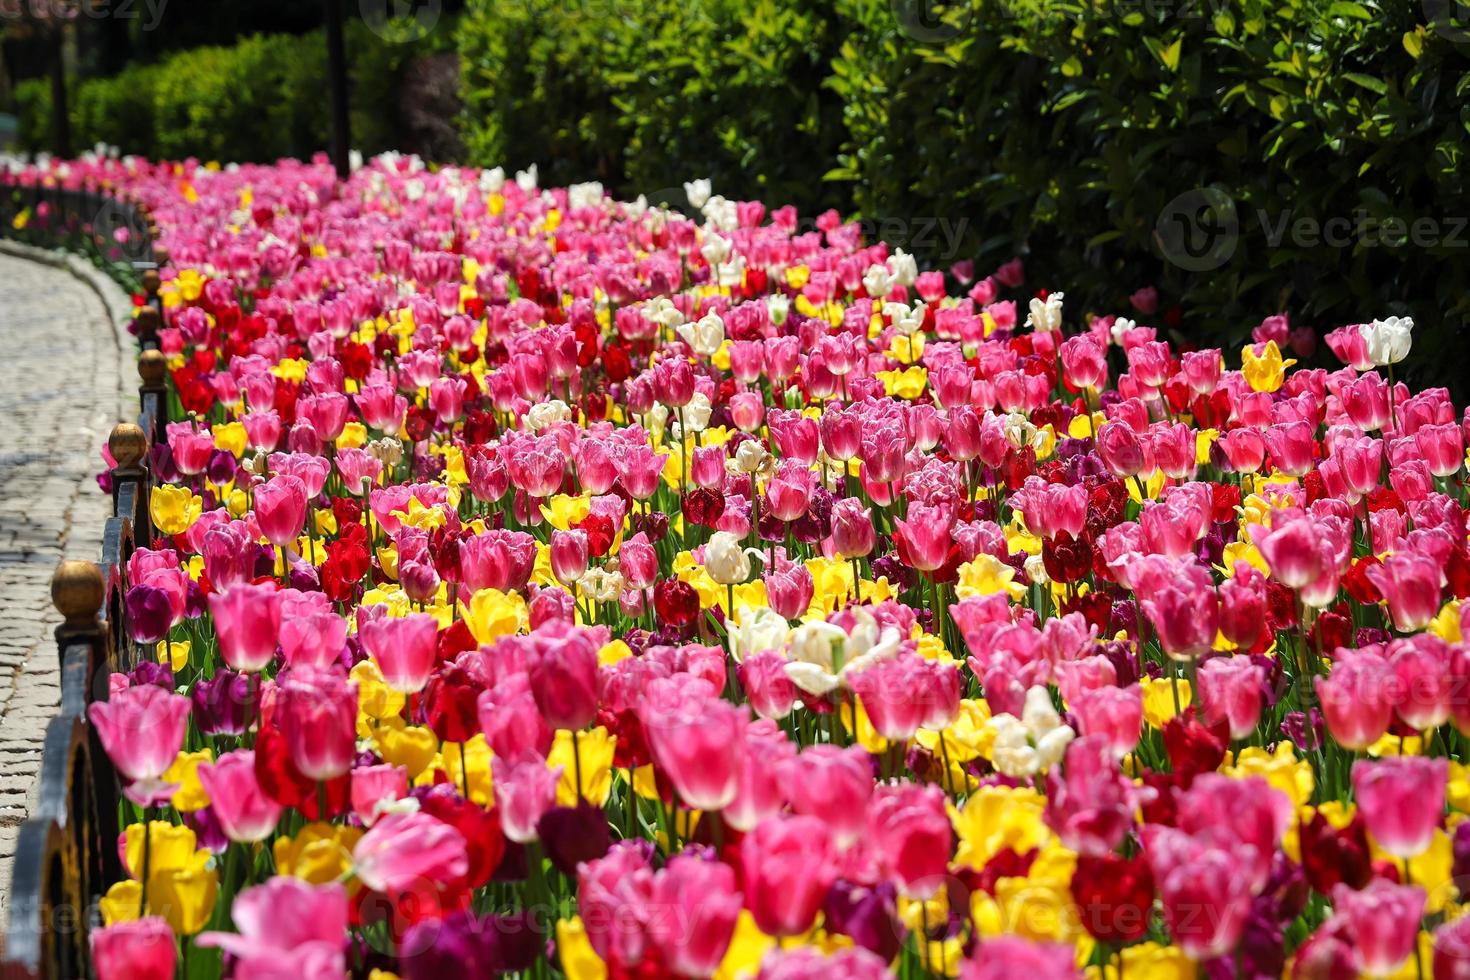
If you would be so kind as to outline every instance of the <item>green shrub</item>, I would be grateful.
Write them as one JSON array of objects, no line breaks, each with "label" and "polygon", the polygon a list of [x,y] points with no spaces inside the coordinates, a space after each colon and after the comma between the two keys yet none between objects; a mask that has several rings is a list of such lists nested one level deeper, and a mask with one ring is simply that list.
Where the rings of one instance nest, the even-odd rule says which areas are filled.
[{"label": "green shrub", "polygon": [[[889,0],[838,0],[854,29],[833,65],[832,84],[847,106],[849,135],[836,176],[850,181],[857,210],[869,214],[960,214],[969,220],[964,250],[987,265],[1024,253],[1036,284],[1061,288],[1098,312],[1125,311],[1128,292],[1150,283],[1184,311],[1180,332],[1186,340],[1237,342],[1263,315],[1286,308],[1301,322],[1324,328],[1393,313],[1410,313],[1434,331],[1424,339],[1463,356],[1470,267],[1470,203],[1463,175],[1464,91],[1470,84],[1464,52],[1422,23],[1422,6],[1403,0],[1235,0],[1229,3],[1140,4],[1129,0],[1027,4],[1022,0],[985,0],[945,10],[952,37],[919,44],[899,29]],[[1220,250],[1190,257],[1168,230],[1184,220],[1203,232],[1230,215],[1191,206],[1230,200],[1238,234],[1219,236]],[[1418,245],[1393,245],[1385,220],[1426,231]]]},{"label": "green shrub", "polygon": [[[328,146],[330,120],[325,49],[321,32],[302,35],[253,35],[232,46],[202,47],[172,54],[156,64],[131,67],[113,77],[88,79],[72,86],[69,108],[75,146],[88,147],[100,142],[155,158],[196,158],[224,161],[267,161],[286,156],[307,157]],[[421,44],[392,44],[354,20],[347,25],[353,146],[370,155],[398,145],[394,98],[397,78],[410,58],[424,49],[448,45],[452,31],[439,31]],[[16,102],[21,121],[20,146],[33,152],[50,146],[50,91],[46,80],[31,80],[17,85]]]}]

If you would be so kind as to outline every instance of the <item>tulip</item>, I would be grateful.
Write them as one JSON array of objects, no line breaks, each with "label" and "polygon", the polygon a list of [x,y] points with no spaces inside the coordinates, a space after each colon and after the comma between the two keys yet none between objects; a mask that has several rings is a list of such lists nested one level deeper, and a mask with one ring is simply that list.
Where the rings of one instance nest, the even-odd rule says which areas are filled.
[{"label": "tulip", "polygon": [[465,838],[452,826],[423,812],[389,813],[373,825],[352,850],[355,874],[369,889],[390,894],[421,888],[425,881],[440,885],[453,884],[467,875],[469,868]]},{"label": "tulip", "polygon": [[538,839],[538,824],[544,814],[555,805],[557,786],[561,776],[561,768],[548,768],[544,761],[534,756],[524,757],[517,761],[506,761],[498,756],[492,759],[492,784],[496,805],[505,838],[518,843],[528,843]]},{"label": "tulip", "polygon": [[93,963],[98,980],[170,980],[174,977],[177,955],[173,931],[165,919],[154,916],[114,924],[91,932],[89,939]]},{"label": "tulip", "polygon": [[1433,949],[1432,976],[1440,980],[1470,980],[1470,920],[1462,916],[1440,926],[1435,932]]},{"label": "tulip", "polygon": [[198,767],[198,779],[209,800],[212,813],[218,820],[225,835],[236,843],[254,843],[267,839],[274,831],[283,808],[262,790],[255,773],[255,753],[246,749],[226,754],[213,763],[203,762]]},{"label": "tulip", "polygon": [[863,832],[867,803],[873,792],[873,774],[865,752],[856,745],[843,749],[832,745],[818,744],[805,749],[794,759],[782,764],[780,774],[784,791],[796,813],[820,818],[841,849],[857,841]]},{"label": "tulip", "polygon": [[870,805],[868,815],[871,836],[882,870],[897,886],[901,894],[911,898],[927,899],[933,896],[944,882],[953,841],[953,830],[945,810],[946,796],[937,786],[902,783],[879,788]]},{"label": "tulip", "polygon": [[386,765],[358,766],[351,770],[350,797],[353,811],[366,827],[371,827],[386,808],[406,795],[408,790],[407,772],[402,766]]},{"label": "tulip", "polygon": [[296,476],[283,475],[274,478],[257,488],[254,495],[254,513],[262,534],[276,547],[287,547],[296,541],[305,526],[308,498],[306,485]]},{"label": "tulip", "polygon": [[1374,878],[1362,891],[1355,890],[1346,885],[1339,885],[1332,891],[1333,921],[1340,922],[1345,935],[1351,936],[1354,956],[1358,969],[1369,976],[1382,977],[1394,975],[1414,953],[1426,902],[1426,892],[1422,887],[1397,885],[1382,878]]},{"label": "tulip", "polygon": [[555,729],[578,731],[588,726],[595,716],[597,707],[597,681],[598,663],[596,649],[583,634],[577,633],[551,645],[537,656],[529,665],[529,677],[535,702],[549,726]]},{"label": "tulip", "polygon": [[813,816],[772,817],[758,825],[742,840],[740,854],[745,903],[762,932],[777,937],[801,935],[811,927],[836,877],[833,846],[826,823]]},{"label": "tulip", "polygon": [[677,975],[690,978],[709,977],[718,969],[729,947],[743,903],[734,872],[728,865],[685,854],[672,858],[654,880],[652,906],[671,912],[654,918],[651,930],[663,962]]},{"label": "tulip", "polygon": [[267,666],[274,657],[281,625],[281,602],[275,587],[269,584],[254,585],[242,584],[223,594],[209,596],[209,608],[214,619],[222,657],[233,670],[250,673],[259,672]]},{"label": "tulip", "polygon": [[716,531],[704,546],[704,566],[711,579],[722,585],[742,584],[749,578],[751,570],[750,560],[738,536],[726,531]]},{"label": "tulip", "polygon": [[1059,943],[1034,942],[1018,936],[1002,935],[986,941],[982,952],[977,952],[976,959],[965,962],[961,967],[960,980],[1008,980],[1019,977],[1027,977],[1033,980],[1078,980],[1083,975],[1075,965],[1073,953],[1069,946]]},{"label": "tulip", "polygon": [[298,667],[287,672],[277,681],[279,725],[286,741],[291,761],[303,776],[311,780],[328,781],[344,774],[352,767],[355,752],[355,740],[358,700],[356,687],[332,669]]},{"label": "tulip", "polygon": [[906,565],[921,571],[933,571],[943,566],[948,556],[952,540],[950,531],[954,523],[954,511],[945,506],[935,507],[920,503],[909,506],[907,520],[895,520],[894,538]]},{"label": "tulip", "polygon": [[1261,717],[1265,679],[1265,670],[1245,656],[1211,658],[1199,666],[1198,675],[1201,706],[1206,717],[1212,721],[1224,721],[1229,727],[1232,739],[1246,739],[1254,731]]},{"label": "tulip", "polygon": [[1392,554],[1381,562],[1368,568],[1365,574],[1387,600],[1395,628],[1406,633],[1421,630],[1432,621],[1439,608],[1444,576],[1439,563],[1425,555],[1410,553]]},{"label": "tulip", "polygon": [[744,749],[745,711],[716,697],[703,682],[684,683],[676,677],[652,681],[646,688],[639,711],[649,748],[661,772],[671,781],[684,802],[697,810],[720,811],[734,799],[738,788],[738,775]]},{"label": "tulip", "polygon": [[234,974],[241,977],[295,976],[307,980],[319,980],[342,975],[346,969],[345,943],[347,939],[348,901],[345,889],[338,883],[315,885],[285,874],[248,888],[236,895],[230,910],[237,932],[205,932],[198,937],[198,946],[218,948],[234,959]]},{"label": "tulip", "polygon": [[168,800],[178,787],[161,779],[173,764],[182,747],[190,711],[190,700],[151,684],[115,692],[110,700],[93,702],[87,709],[88,717],[112,763],[128,783],[124,793],[139,806],[150,806]]},{"label": "tulip", "polygon": [[438,660],[437,653],[438,623],[434,616],[424,613],[415,613],[400,617],[390,617],[362,622],[358,631],[363,648],[375,661],[389,687],[401,693],[410,694],[423,690]]},{"label": "tulip", "polygon": [[1400,859],[1407,860],[1427,850],[1442,819],[1448,776],[1448,760],[1405,756],[1372,761],[1361,760],[1353,764],[1352,781],[1355,795],[1369,833],[1383,850]]},{"label": "tulip", "polygon": [[579,529],[568,531],[554,531],[551,538],[550,555],[553,572],[558,581],[564,585],[571,586],[581,579],[588,566],[588,538],[586,532]]},{"label": "tulip", "polygon": [[1327,677],[1315,678],[1315,685],[1327,727],[1333,738],[1343,747],[1350,750],[1365,750],[1387,731],[1393,711],[1392,668],[1382,657],[1370,651],[1360,650],[1342,658]]}]

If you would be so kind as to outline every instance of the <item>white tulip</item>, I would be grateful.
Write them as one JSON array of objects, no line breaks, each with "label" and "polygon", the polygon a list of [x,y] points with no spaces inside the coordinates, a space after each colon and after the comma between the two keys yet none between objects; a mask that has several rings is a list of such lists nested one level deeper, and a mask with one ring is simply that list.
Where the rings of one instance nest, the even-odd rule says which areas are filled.
[{"label": "white tulip", "polygon": [[529,192],[536,189],[538,185],[538,169],[537,165],[533,163],[526,169],[517,173],[515,179],[518,186],[523,192]]},{"label": "white tulip", "polygon": [[785,619],[768,606],[752,607],[741,607],[736,621],[727,620],[729,649],[735,662],[741,662],[753,655],[770,650],[779,650],[785,643],[791,631]]},{"label": "white tulip", "polygon": [[712,191],[712,184],[709,178],[702,178],[689,182],[685,182],[683,187],[691,207],[696,210],[702,209],[710,198]]},{"label": "white tulip", "polygon": [[677,333],[694,351],[698,356],[710,357],[719,350],[725,339],[725,331],[724,324],[718,313],[712,311],[696,322],[683,324],[677,327]]},{"label": "white tulip", "polygon": [[1392,316],[1382,320],[1375,319],[1371,323],[1360,325],[1359,330],[1367,345],[1369,359],[1377,366],[1385,366],[1401,362],[1409,354],[1412,343],[1412,332],[1414,325],[1412,318]]},{"label": "white tulip", "polygon": [[707,231],[704,241],[700,248],[701,253],[710,265],[717,265],[727,260],[732,250],[732,242],[713,231]]},{"label": "white tulip", "polygon": [[906,287],[914,285],[918,272],[916,259],[901,249],[895,249],[894,253],[887,259],[887,266],[895,283]]},{"label": "white tulip", "polygon": [[1048,295],[1045,301],[1033,297],[1029,303],[1029,314],[1025,325],[1041,332],[1053,332],[1059,329],[1061,324],[1064,293],[1056,292]]},{"label": "white tulip", "polygon": [[892,290],[894,283],[886,266],[878,264],[874,264],[864,273],[862,281],[866,294],[875,299],[880,299],[888,294]]}]

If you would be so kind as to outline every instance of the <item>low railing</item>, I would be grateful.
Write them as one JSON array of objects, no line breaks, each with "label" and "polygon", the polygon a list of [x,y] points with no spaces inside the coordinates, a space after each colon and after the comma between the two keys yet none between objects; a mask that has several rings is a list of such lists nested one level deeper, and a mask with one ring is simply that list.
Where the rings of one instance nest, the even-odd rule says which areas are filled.
[{"label": "low railing", "polygon": [[157,291],[158,269],[167,262],[167,255],[157,248],[158,229],[144,204],[115,195],[110,187],[89,177],[78,187],[65,186],[50,176],[44,179],[8,163],[0,166],[0,236],[47,248],[61,248],[88,258],[131,291]]},{"label": "low railing", "polygon": [[[167,411],[164,356],[158,351],[157,268],[168,256],[152,245],[156,233],[145,210],[133,203],[113,201],[124,222],[141,222],[148,260],[127,259],[145,293],[145,303],[135,317],[140,342],[140,421],[119,423],[107,441],[116,464],[112,471],[113,514],[104,527],[101,562],[62,561],[52,580],[52,599],[64,622],[55,631],[61,666],[61,700],[58,713],[47,726],[35,808],[19,830],[11,882],[0,979],[73,980],[92,976],[88,936],[100,922],[98,900],[123,873],[118,847],[121,784],[87,717],[87,705],[109,699],[111,674],[132,670],[141,654],[124,625],[127,566],[134,549],[151,542],[149,447],[163,438]],[[0,175],[0,233],[39,245],[87,251],[97,245],[99,229],[81,216],[101,214],[108,197],[94,190],[71,191],[22,185],[6,172]],[[13,215],[48,202],[50,235],[18,235]]]}]

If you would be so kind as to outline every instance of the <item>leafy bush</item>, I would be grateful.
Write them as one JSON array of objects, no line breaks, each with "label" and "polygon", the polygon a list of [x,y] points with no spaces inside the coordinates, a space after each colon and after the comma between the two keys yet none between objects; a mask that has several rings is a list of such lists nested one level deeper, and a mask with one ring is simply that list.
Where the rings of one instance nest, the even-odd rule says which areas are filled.
[{"label": "leafy bush", "polygon": [[825,4],[798,5],[780,0],[588,0],[591,8],[561,0],[471,0],[460,22],[465,142],[471,161],[519,169],[536,162],[549,183],[597,179],[627,193],[647,192],[668,199],[690,176],[711,176],[723,194],[814,206],[839,202],[839,189],[823,185],[820,174],[839,146],[842,106],[821,86],[836,43],[832,10]]},{"label": "leafy bush", "polygon": [[[195,157],[225,161],[266,161],[286,156],[307,157],[327,146],[330,123],[325,48],[321,32],[304,35],[252,35],[231,46],[202,47],[173,54],[155,64],[131,67],[113,77],[88,79],[72,87],[70,109],[74,144],[85,147],[101,142],[155,158]],[[448,44],[452,31],[440,31],[441,39],[418,45],[389,43],[358,22],[348,23],[351,116],[354,146],[369,154],[399,146],[394,98],[397,81],[410,59],[425,49]],[[17,86],[21,146],[32,151],[49,147],[50,95],[46,80],[33,80]]]},{"label": "leafy bush", "polygon": [[[1470,268],[1470,207],[1462,166],[1468,62],[1450,30],[1425,30],[1419,3],[1336,0],[1236,0],[1230,3],[1142,4],[1127,0],[1026,4],[1021,0],[992,0],[937,8],[943,18],[904,33],[888,0],[837,0],[845,19],[855,24],[833,66],[832,85],[845,101],[849,136],[834,177],[850,181],[856,209],[866,214],[959,214],[969,219],[964,250],[988,263],[1026,254],[1036,283],[1054,284],[1100,312],[1122,311],[1133,288],[1153,283],[1185,312],[1180,331],[1187,339],[1236,341],[1266,313],[1287,309],[1302,322],[1322,327],[1408,312],[1422,325],[1440,327],[1427,338],[1462,358],[1470,299],[1462,285]],[[1418,240],[1396,244],[1394,229],[1421,230]]]}]

